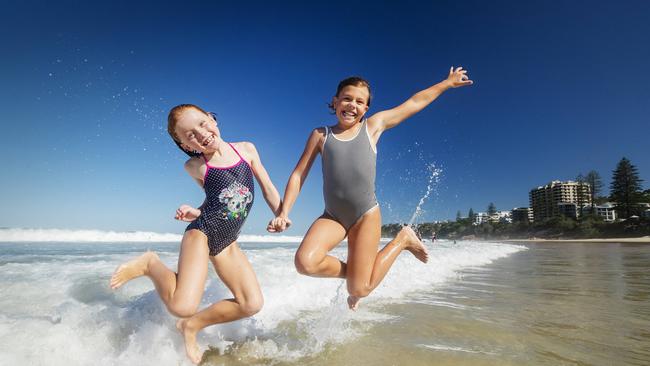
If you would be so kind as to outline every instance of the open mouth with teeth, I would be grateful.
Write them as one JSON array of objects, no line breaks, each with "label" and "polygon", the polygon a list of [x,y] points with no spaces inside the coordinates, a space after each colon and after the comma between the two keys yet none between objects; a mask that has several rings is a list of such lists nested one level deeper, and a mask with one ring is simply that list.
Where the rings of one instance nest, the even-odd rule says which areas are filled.
[{"label": "open mouth with teeth", "polygon": [[205,147],[210,144],[215,140],[215,136],[213,135],[211,135],[203,141],[202,146]]},{"label": "open mouth with teeth", "polygon": [[344,111],[340,114],[345,118],[356,118],[357,116],[357,114],[352,112]]}]

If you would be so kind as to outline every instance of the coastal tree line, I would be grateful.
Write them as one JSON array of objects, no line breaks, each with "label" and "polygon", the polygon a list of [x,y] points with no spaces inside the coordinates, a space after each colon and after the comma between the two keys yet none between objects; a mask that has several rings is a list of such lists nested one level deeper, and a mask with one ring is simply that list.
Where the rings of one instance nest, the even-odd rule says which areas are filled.
[{"label": "coastal tree line", "polygon": [[[593,170],[584,175],[578,174],[575,181],[588,184],[590,188],[589,197],[581,196],[585,194],[578,189],[577,205],[581,211],[590,203],[591,210],[585,210],[587,214],[572,218],[564,216],[558,216],[539,222],[485,222],[475,226],[476,213],[471,207],[466,218],[458,210],[455,221],[431,223],[423,223],[415,226],[417,230],[423,237],[430,237],[435,233],[438,238],[478,238],[497,239],[538,237],[539,238],[552,238],[629,237],[650,235],[650,218],[643,217],[644,203],[650,203],[650,189],[643,190],[643,181],[639,176],[638,170],[627,158],[623,157],[612,172],[612,177],[607,196],[603,195],[603,182],[597,171]],[[605,222],[602,217],[595,214],[595,206],[608,202],[614,202],[619,220],[612,222]],[[382,236],[393,236],[401,229],[402,224],[393,223],[382,226]],[[496,205],[491,201],[487,207],[488,216],[497,213]]]}]

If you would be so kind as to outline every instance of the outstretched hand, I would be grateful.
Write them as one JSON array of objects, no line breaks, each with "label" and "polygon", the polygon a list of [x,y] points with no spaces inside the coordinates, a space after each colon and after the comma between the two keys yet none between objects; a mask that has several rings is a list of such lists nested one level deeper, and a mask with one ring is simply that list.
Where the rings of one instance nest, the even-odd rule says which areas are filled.
[{"label": "outstretched hand", "polygon": [[451,66],[447,81],[451,87],[454,88],[471,85],[474,83],[470,80],[467,74],[467,70],[465,70],[461,67],[456,68],[455,70],[453,66]]},{"label": "outstretched hand", "polygon": [[285,217],[281,217],[279,216],[271,220],[267,226],[267,231],[273,233],[277,233],[282,232],[291,226],[292,222],[289,218]]},{"label": "outstretched hand", "polygon": [[176,211],[175,215],[175,219],[181,221],[191,222],[200,216],[201,211],[188,205],[182,204]]}]

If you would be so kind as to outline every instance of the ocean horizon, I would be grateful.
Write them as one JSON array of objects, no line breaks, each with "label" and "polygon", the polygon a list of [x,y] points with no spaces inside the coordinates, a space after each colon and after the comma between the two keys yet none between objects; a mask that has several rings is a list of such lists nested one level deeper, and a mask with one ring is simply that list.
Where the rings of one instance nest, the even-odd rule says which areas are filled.
[{"label": "ocean horizon", "polygon": [[[28,228],[0,228],[0,243],[15,242],[88,242],[111,243],[141,243],[145,242],[158,243],[164,243],[171,242],[180,243],[183,234],[151,232],[149,231],[113,231],[86,229],[50,229]],[[260,235],[248,234],[244,234],[239,237],[238,242],[267,242],[300,243],[303,236],[297,236],[269,234]]]}]

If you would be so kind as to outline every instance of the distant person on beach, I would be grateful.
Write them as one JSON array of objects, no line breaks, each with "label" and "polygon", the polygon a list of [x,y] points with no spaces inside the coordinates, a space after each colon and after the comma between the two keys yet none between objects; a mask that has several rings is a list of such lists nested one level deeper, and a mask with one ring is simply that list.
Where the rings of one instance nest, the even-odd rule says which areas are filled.
[{"label": "distant person on beach", "polygon": [[[412,229],[406,225],[395,237],[378,252],[381,230],[381,213],[375,196],[376,146],[383,132],[396,126],[428,105],[446,90],[473,84],[462,67],[452,68],[445,80],[417,93],[397,107],[377,113],[368,118],[364,118],[369,108],[372,96],[369,83],[361,77],[352,77],[342,80],[339,84],[330,106],[337,119],[337,124],[314,129],[308,138],[305,149],[287,183],[281,212],[269,224],[270,230],[283,229],[290,224],[289,213],[316,157],[320,153],[322,160],[325,212],[315,220],[304,237],[295,257],[295,265],[299,273],[309,276],[347,278],[348,306],[355,311],[361,298],[365,297],[378,286],[402,250],[407,249],[419,260],[426,263],[428,259],[427,250]],[[346,237],[348,238],[348,250],[347,263],[327,254]]]},{"label": "distant person on beach", "polygon": [[[195,340],[198,331],[210,325],[228,322],[251,316],[260,311],[263,305],[263,297],[255,274],[249,262],[236,241],[253,204],[254,192],[254,176],[261,187],[265,200],[275,215],[280,213],[281,202],[279,193],[272,183],[253,144],[249,142],[228,143],[223,140],[215,116],[194,105],[184,104],[172,108],[168,117],[168,131],[175,143],[191,157],[184,164],[186,172],[205,190],[206,199],[198,209],[182,204],[176,211],[175,219],[189,222],[181,242],[177,273],[167,268],[155,252],[147,252],[117,268],[110,281],[111,288],[116,289],[136,277],[147,276],[152,280],[160,297],[171,314],[181,318],[177,323],[177,328],[183,335],[187,354],[192,362],[199,363],[203,357]],[[212,262],[218,276],[233,294],[233,298],[222,300],[198,312],[208,272],[208,260]]]}]

